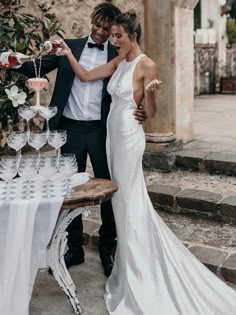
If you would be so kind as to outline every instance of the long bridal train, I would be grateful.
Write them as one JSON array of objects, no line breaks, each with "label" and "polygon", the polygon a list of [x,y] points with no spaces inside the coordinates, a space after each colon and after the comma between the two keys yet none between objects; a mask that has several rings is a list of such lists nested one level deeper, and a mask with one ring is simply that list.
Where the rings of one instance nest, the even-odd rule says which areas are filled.
[{"label": "long bridal train", "polygon": [[107,152],[109,168],[113,180],[117,182],[119,189],[115,194],[112,200],[118,235],[118,243],[113,272],[107,282],[105,298],[109,314],[118,315],[236,315],[236,292],[219,279],[200,262],[189,251],[175,236],[155,211],[152,205],[147,192],[142,171],[142,158],[145,146],[145,137],[142,126],[133,119],[133,111],[136,107],[132,92],[133,73],[137,63],[145,55],[141,54],[135,58],[132,62],[122,61],[109,83],[108,90],[112,97],[112,103],[108,121]]}]

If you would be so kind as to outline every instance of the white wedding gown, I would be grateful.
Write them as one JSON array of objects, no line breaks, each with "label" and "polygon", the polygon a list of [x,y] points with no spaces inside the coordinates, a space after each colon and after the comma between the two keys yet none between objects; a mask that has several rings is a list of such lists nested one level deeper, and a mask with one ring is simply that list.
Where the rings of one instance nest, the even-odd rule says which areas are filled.
[{"label": "white wedding gown", "polygon": [[112,97],[112,103],[107,125],[108,129],[107,142],[107,153],[108,163],[112,179],[118,184],[119,190],[114,195],[112,200],[117,230],[118,242],[113,271],[107,282],[106,287],[105,299],[108,312],[114,315],[236,315],[236,292],[219,279],[189,252],[175,236],[154,210],[147,192],[142,171],[142,158],[145,146],[145,136],[142,126],[134,119],[133,110],[137,107],[133,97],[133,88],[132,84],[134,68],[144,55],[140,54],[132,62],[122,61],[109,82],[108,90]]}]

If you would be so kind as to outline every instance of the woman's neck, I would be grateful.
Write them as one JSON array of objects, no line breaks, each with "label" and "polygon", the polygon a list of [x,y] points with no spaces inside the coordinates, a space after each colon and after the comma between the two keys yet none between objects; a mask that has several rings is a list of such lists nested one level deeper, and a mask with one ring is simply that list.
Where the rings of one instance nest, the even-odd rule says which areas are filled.
[{"label": "woman's neck", "polygon": [[126,61],[129,62],[133,61],[136,57],[142,53],[141,49],[140,49],[139,45],[135,44],[130,51],[126,56]]}]

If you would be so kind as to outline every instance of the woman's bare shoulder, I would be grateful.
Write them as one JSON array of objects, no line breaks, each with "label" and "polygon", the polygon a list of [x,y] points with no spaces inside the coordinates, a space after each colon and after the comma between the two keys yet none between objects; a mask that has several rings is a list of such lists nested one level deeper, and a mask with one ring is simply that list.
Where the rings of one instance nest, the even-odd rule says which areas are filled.
[{"label": "woman's bare shoulder", "polygon": [[152,59],[145,55],[142,59],[141,62],[142,60],[142,67],[145,69],[149,70],[155,68],[156,68],[156,64]]},{"label": "woman's bare shoulder", "polygon": [[157,66],[156,64],[152,59],[145,55],[142,59],[141,62],[142,62],[141,64],[142,70],[144,74],[144,75],[149,74],[151,74],[156,75],[157,71]]}]

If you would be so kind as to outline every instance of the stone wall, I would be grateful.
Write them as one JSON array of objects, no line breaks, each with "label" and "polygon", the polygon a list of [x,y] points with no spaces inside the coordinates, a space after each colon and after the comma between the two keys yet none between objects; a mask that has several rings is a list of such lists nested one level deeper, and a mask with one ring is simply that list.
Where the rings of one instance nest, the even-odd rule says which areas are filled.
[{"label": "stone wall", "polygon": [[[90,22],[90,17],[91,13],[96,5],[105,1],[91,0],[36,0],[22,0],[22,4],[26,6],[24,12],[36,14],[38,10],[37,3],[41,4],[46,2],[52,8],[52,12],[56,14],[58,20],[62,23],[65,33],[64,38],[77,38],[85,36],[89,34],[91,25]],[[143,5],[143,0],[129,0],[128,2],[124,0],[118,1],[111,1],[114,5],[118,6],[123,12],[131,9],[135,10],[139,18],[143,27],[144,22]],[[48,88],[47,92],[42,91],[42,99],[44,103],[49,103],[53,89],[55,76],[55,72],[49,75],[50,83],[49,90]]]},{"label": "stone wall", "polygon": [[195,45],[194,56],[194,91],[195,95],[212,93],[216,93],[220,92],[220,80],[222,76],[231,77],[236,77],[236,45],[230,45],[226,46],[226,63],[222,65],[219,61],[217,57],[217,46],[213,45]]},{"label": "stone wall", "polygon": [[236,75],[236,44],[232,44],[234,45],[229,45],[226,50],[226,59],[227,57],[226,67],[222,69],[224,69],[224,75],[229,76],[227,77],[232,77],[232,75],[235,79]]},{"label": "stone wall", "polygon": [[194,95],[213,93],[215,90],[216,78],[217,58],[216,53],[217,55],[217,50],[216,45],[211,45],[205,44],[207,45],[196,44],[194,51]]}]

